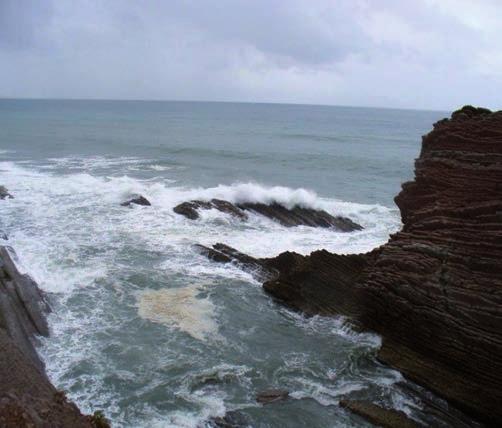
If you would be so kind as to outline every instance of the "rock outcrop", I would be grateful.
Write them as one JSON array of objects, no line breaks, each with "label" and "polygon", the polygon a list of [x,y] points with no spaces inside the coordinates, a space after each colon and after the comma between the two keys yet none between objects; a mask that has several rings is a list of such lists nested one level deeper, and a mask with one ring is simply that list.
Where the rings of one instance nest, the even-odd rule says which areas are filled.
[{"label": "rock outcrop", "polygon": [[367,255],[343,256],[316,251],[263,285],[265,290],[276,298],[297,309],[312,313],[348,315],[362,326],[383,335],[383,344],[378,356],[381,360],[399,369],[409,378],[431,389],[465,411],[489,424],[502,426],[502,287],[502,113],[465,106],[447,119],[437,122],[431,132],[423,137],[421,153],[415,164],[415,180],[404,184],[401,193],[394,199],[401,211],[403,228],[383,246]]},{"label": "rock outcrop", "polygon": [[38,336],[49,336],[49,330],[45,316],[50,309],[43,294],[30,276],[19,271],[15,261],[16,257],[12,248],[0,245],[0,419],[0,427],[68,427],[85,428],[98,427],[101,419],[91,416],[82,415],[76,405],[66,400],[65,396],[50,383],[45,373],[43,364],[33,346]]},{"label": "rock outcrop", "polygon": [[121,202],[121,206],[132,206],[133,204],[136,205],[147,206],[151,206],[151,204],[149,200],[144,197],[140,195],[136,197],[122,203]]},{"label": "rock outcrop", "polygon": [[14,198],[9,192],[5,186],[1,185],[0,186],[0,200],[6,199],[12,199]]},{"label": "rock outcrop", "polygon": [[238,218],[244,221],[248,219],[247,211],[253,212],[268,218],[279,223],[284,226],[291,227],[303,225],[313,227],[332,228],[338,231],[347,232],[358,230],[362,230],[362,227],[348,218],[340,216],[333,216],[325,211],[302,207],[297,205],[291,208],[288,208],[278,203],[267,204],[261,203],[249,203],[233,204],[227,201],[216,199],[212,199],[208,201],[195,200],[182,203],[174,207],[173,211],[192,220],[197,220],[200,216],[198,210],[215,209]]},{"label": "rock outcrop", "polygon": [[418,428],[421,426],[410,419],[404,412],[391,409],[387,409],[366,401],[354,400],[340,400],[340,406],[362,417],[374,425],[383,428]]}]

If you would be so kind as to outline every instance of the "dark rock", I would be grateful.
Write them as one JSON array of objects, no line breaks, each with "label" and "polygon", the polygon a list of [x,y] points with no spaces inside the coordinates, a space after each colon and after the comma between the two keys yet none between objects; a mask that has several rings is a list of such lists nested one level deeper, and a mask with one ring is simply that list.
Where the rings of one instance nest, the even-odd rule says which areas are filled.
[{"label": "dark rock", "polygon": [[229,214],[242,220],[247,220],[247,214],[235,205],[227,201],[217,199],[213,199],[210,201],[205,201],[195,200],[179,204],[172,210],[176,213],[184,216],[192,220],[195,220],[199,218],[198,209],[216,209],[222,212]]},{"label": "dark rock", "polygon": [[340,406],[362,417],[374,425],[385,428],[417,428],[421,426],[409,418],[404,412],[391,409],[387,409],[367,401],[345,400],[340,400]]},{"label": "dark rock", "polygon": [[212,206],[222,212],[229,214],[242,220],[248,220],[248,215],[244,211],[235,205],[227,201],[216,199],[212,199],[210,202]]},{"label": "dark rock", "polygon": [[199,244],[195,244],[194,247],[199,253],[207,257],[207,258],[216,262],[223,263],[228,263],[232,262],[232,258],[217,250]]},{"label": "dark rock", "polygon": [[43,364],[36,352],[33,343],[38,335],[48,335],[49,331],[45,315],[50,309],[37,285],[29,276],[20,272],[15,263],[15,253],[10,247],[0,246],[0,419],[0,427],[96,427],[91,419],[81,414],[75,405],[67,401],[63,394],[59,393],[49,381],[45,373]]},{"label": "dark rock", "polygon": [[364,279],[366,267],[370,266],[379,250],[366,254],[336,255],[325,250],[313,251],[309,256],[304,256],[293,253],[284,253],[275,258],[268,261],[268,265],[280,266],[278,276],[264,283],[263,287],[266,292],[293,309],[301,311],[308,315],[333,315],[339,313],[352,316],[356,322],[360,314],[360,306],[357,298],[358,290],[353,287],[356,282]]},{"label": "dark rock", "polygon": [[285,390],[277,389],[270,389],[261,392],[257,394],[256,399],[257,402],[263,404],[268,404],[280,401],[283,401],[289,398],[289,392]]},{"label": "dark rock", "polygon": [[144,206],[151,206],[151,204],[146,198],[142,196],[137,196],[139,197],[133,198],[125,202],[121,203],[121,206],[130,206],[133,204]]},{"label": "dark rock", "polygon": [[[228,263],[232,262],[240,266],[242,269],[251,273],[259,280],[263,281],[271,278],[277,276],[278,273],[274,263],[276,264],[275,259],[255,258],[240,252],[237,250],[227,245],[220,243],[216,243],[211,248],[198,244],[194,245],[195,248],[199,253],[216,262],[223,263]],[[273,261],[269,264],[269,260]]]},{"label": "dark rock", "polygon": [[297,206],[290,209],[279,204],[275,203],[269,205],[261,203],[246,203],[237,205],[242,209],[252,211],[278,222],[284,226],[289,227],[304,225],[313,227],[334,228],[340,231],[347,232],[358,230],[362,230],[362,227],[347,218],[339,216],[333,216],[325,211]]},{"label": "dark rock", "polygon": [[11,247],[0,246],[0,328],[4,329],[26,355],[31,358],[33,363],[39,367],[44,367],[33,346],[32,340],[35,335],[49,336],[49,331],[45,315],[50,309],[37,285],[29,275],[20,273],[14,261],[15,254]]},{"label": "dark rock", "polygon": [[339,216],[333,216],[325,211],[297,206],[290,209],[283,206],[277,203],[270,204],[254,203],[233,204],[227,201],[217,199],[213,199],[209,202],[196,200],[182,203],[176,206],[173,211],[190,219],[194,220],[199,218],[198,209],[215,209],[246,221],[248,217],[245,211],[251,211],[271,219],[285,226],[290,227],[304,225],[314,227],[334,228],[339,231],[348,232],[358,230],[362,230],[362,227],[351,220],[347,218]]},{"label": "dark rock", "polygon": [[291,265],[289,271],[283,267],[278,277],[263,284],[266,291],[292,307],[311,313],[348,315],[363,327],[382,335],[383,343],[379,355],[380,360],[402,371],[405,376],[445,398],[453,405],[491,425],[502,426],[502,246],[502,112],[491,113],[487,110],[465,107],[448,119],[437,122],[431,132],[423,137],[421,153],[415,164],[415,180],[404,184],[401,193],[394,199],[401,211],[403,228],[383,246],[367,255],[343,256],[322,252],[315,252]]},{"label": "dark rock", "polygon": [[460,109],[453,112],[450,119],[456,120],[460,120],[469,119],[481,115],[489,115],[492,113],[491,110],[484,108],[477,108],[470,105],[466,105]]},{"label": "dark rock", "polygon": [[2,199],[2,200],[7,198],[9,199],[13,199],[14,197],[10,194],[5,186],[0,185],[0,199]]},{"label": "dark rock", "polygon": [[241,412],[237,411],[229,411],[222,417],[214,417],[209,420],[208,423],[211,428],[238,428],[251,427],[249,419],[246,415]]}]

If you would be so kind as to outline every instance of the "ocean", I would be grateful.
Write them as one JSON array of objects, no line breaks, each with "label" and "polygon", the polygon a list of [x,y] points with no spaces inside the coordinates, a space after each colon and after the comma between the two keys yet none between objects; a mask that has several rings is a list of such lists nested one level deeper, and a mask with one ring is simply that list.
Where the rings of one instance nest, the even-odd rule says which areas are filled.
[{"label": "ocean", "polygon": [[[417,420],[432,423],[419,402],[404,386],[408,382],[397,372],[379,363],[375,357],[381,340],[373,334],[354,332],[343,318],[306,317],[282,307],[265,294],[256,278],[236,266],[217,264],[196,253],[192,245],[222,242],[256,257],[274,256],[288,249],[303,254],[322,248],[339,253],[362,253],[385,243],[390,234],[400,229],[400,215],[393,201],[402,183],[413,178],[413,163],[420,150],[421,138],[446,112],[296,105],[191,102],[0,100],[0,181],[16,198],[0,202],[0,226],[19,256],[19,264],[47,293],[53,310],[49,317],[51,336],[41,340],[38,349],[45,362],[49,378],[87,413],[100,409],[118,427],[205,427],[210,418],[234,411],[235,417],[254,427],[361,427],[370,425],[337,406],[342,397],[365,399],[402,410]],[[254,213],[246,223],[215,210],[202,211],[200,219],[193,221],[173,213],[172,208],[181,202],[215,197],[233,202],[278,202],[286,206],[303,205],[346,216],[365,227],[362,231],[346,233],[303,226],[287,228]],[[290,391],[289,401],[262,406],[255,401],[258,392],[272,388]],[[137,193],[147,197],[153,206],[126,208],[119,204]]]}]

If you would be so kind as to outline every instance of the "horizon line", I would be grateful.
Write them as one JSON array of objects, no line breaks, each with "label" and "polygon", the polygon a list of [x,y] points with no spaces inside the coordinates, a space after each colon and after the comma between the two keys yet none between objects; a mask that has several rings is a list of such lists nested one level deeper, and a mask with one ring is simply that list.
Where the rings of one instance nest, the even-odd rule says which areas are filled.
[{"label": "horizon line", "polygon": [[[160,103],[165,102],[188,103],[213,103],[236,104],[254,104],[277,105],[300,106],[327,107],[356,108],[396,110],[422,111],[429,112],[439,112],[443,113],[457,110],[441,109],[434,109],[403,107],[393,107],[373,105],[366,106],[362,105],[329,104],[311,103],[289,102],[259,101],[238,101],[216,100],[194,100],[172,99],[146,99],[124,98],[120,99],[106,98],[88,98],[70,97],[66,98],[30,97],[20,97],[0,96],[0,101],[6,100],[33,101],[93,101],[116,102],[156,102]],[[461,105],[456,108],[461,108]]]}]

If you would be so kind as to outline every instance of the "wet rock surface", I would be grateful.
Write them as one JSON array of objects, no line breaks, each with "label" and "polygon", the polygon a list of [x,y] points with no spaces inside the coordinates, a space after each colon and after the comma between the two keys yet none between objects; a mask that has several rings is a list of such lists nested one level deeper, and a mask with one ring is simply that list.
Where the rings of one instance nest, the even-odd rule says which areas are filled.
[{"label": "wet rock surface", "polygon": [[253,203],[233,204],[227,201],[217,199],[213,199],[209,201],[204,201],[196,200],[182,203],[176,206],[173,211],[190,219],[195,220],[199,218],[199,210],[216,209],[220,211],[231,215],[244,221],[248,219],[247,210],[268,218],[281,224],[287,227],[299,226],[301,225],[314,227],[333,228],[339,231],[347,232],[359,230],[362,230],[362,227],[346,217],[337,216],[333,216],[325,211],[295,206],[291,209],[277,203],[268,204],[258,203]]},{"label": "wet rock surface", "polygon": [[323,210],[318,210],[296,206],[292,208],[288,208],[276,203],[268,205],[261,203],[247,203],[243,204],[239,204],[238,207],[245,210],[252,211],[278,222],[284,226],[289,227],[304,225],[313,227],[334,228],[339,231],[348,232],[358,230],[362,230],[362,227],[346,217],[334,216]]},{"label": "wet rock surface", "polygon": [[0,185],[0,200],[7,199],[13,199],[14,197],[14,196],[10,194],[6,187],[2,185]]},{"label": "wet rock surface", "polygon": [[410,419],[404,412],[391,409],[387,409],[367,401],[351,400],[340,400],[340,406],[360,416],[376,426],[387,428],[417,428],[422,426]]},{"label": "wet rock surface", "polygon": [[149,200],[142,196],[138,196],[122,203],[121,202],[121,206],[130,206],[134,205],[147,206],[151,206],[151,204]]},{"label": "wet rock surface", "polygon": [[44,366],[35,349],[34,344],[38,336],[49,336],[49,330],[45,316],[50,309],[43,294],[30,276],[19,271],[15,261],[16,256],[12,248],[0,245],[0,427],[97,427],[91,417],[83,416],[75,405],[69,402],[54,387],[49,381],[44,370]]},{"label": "wet rock surface", "polygon": [[382,361],[398,369],[409,378],[444,397],[452,404],[493,426],[502,425],[502,245],[502,112],[493,112],[468,106],[452,114],[452,118],[438,121],[431,132],[423,137],[421,153],[415,164],[415,181],[404,183],[401,193],[394,199],[401,211],[403,229],[391,237],[388,243],[366,255],[342,256],[321,251],[312,253],[264,284],[265,291],[291,307],[310,313],[349,315],[362,326],[383,335],[383,344],[378,356]]},{"label": "wet rock surface", "polygon": [[256,395],[256,401],[261,404],[268,404],[283,401],[289,398],[289,393],[287,390],[277,389],[271,389],[262,391]]}]

